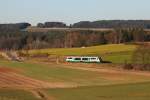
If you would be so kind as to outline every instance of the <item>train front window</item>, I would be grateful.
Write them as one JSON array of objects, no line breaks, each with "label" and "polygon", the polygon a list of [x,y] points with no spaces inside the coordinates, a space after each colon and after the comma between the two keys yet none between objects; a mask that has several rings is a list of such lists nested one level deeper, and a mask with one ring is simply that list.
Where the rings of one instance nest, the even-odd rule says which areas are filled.
[{"label": "train front window", "polygon": [[73,59],[71,58],[66,58],[69,59]]}]

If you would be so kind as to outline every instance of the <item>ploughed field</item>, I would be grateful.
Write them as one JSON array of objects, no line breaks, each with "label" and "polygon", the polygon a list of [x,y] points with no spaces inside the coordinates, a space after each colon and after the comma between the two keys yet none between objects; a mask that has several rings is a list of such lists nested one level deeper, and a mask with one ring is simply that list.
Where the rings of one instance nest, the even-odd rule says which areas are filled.
[{"label": "ploughed field", "polygon": [[[25,62],[13,62],[4,60],[0,60],[0,100],[121,100],[148,100],[149,97],[150,99],[150,73],[148,72],[125,71],[118,69],[110,67],[112,65],[94,64],[56,64],[52,63],[30,62],[29,61]],[[104,66],[108,66],[108,67],[104,67]]]}]

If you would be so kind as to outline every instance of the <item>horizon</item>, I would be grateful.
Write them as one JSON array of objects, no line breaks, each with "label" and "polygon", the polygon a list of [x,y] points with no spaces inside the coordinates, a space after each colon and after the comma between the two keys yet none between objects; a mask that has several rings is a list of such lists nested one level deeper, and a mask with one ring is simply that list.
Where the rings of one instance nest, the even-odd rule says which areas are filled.
[{"label": "horizon", "polygon": [[67,25],[82,21],[88,21],[107,20],[150,20],[149,15],[150,17],[150,14],[146,13],[150,10],[150,1],[146,0],[138,0],[140,1],[134,0],[131,1],[127,0],[126,1],[122,0],[109,1],[107,0],[88,0],[84,1],[78,0],[75,1],[71,0],[65,0],[61,1],[57,0],[47,0],[43,1],[39,0],[40,1],[31,0],[27,0],[23,1],[17,0],[9,1],[11,0],[6,0],[4,1],[0,1],[0,13],[1,11],[0,19],[0,23],[11,23],[28,22],[32,24],[33,25],[35,25],[40,22],[42,23],[47,22],[63,22],[67,24]]},{"label": "horizon", "polygon": [[[150,21],[150,19],[104,19],[106,20],[101,20],[89,21],[89,22],[102,21]],[[30,26],[36,26],[38,23],[35,24],[35,25],[29,22],[25,22],[21,21],[23,22],[19,21],[21,22],[16,22],[10,23],[12,22],[4,23],[0,23],[1,24],[13,24],[24,23],[28,23],[32,25]],[[80,21],[69,24],[65,23],[67,22],[59,21],[46,21],[49,22],[61,22],[67,25],[68,26],[72,24],[72,25],[76,23],[83,22],[85,21]],[[39,23],[43,23],[44,24],[46,22],[39,22]],[[87,21],[88,21],[88,20],[87,19]]]}]

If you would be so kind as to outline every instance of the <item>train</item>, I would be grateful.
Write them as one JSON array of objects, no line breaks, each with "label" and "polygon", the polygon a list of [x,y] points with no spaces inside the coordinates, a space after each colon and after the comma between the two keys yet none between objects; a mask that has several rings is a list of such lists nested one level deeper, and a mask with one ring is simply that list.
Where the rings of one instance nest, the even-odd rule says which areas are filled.
[{"label": "train", "polygon": [[102,61],[101,57],[87,56],[68,56],[70,57],[66,57],[66,62],[73,62],[80,63],[78,62],[87,63],[101,63]]}]

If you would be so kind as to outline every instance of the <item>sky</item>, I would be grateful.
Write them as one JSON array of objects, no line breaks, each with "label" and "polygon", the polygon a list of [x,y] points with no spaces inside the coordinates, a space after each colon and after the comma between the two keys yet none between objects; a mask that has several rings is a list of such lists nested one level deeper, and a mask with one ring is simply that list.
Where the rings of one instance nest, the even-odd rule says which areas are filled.
[{"label": "sky", "polygon": [[34,25],[35,25],[40,22],[45,23],[43,22],[50,21],[61,21],[70,24],[81,21],[88,21],[105,20],[109,20],[122,19],[126,20],[133,19],[145,19],[149,20],[150,18],[150,0],[0,0],[0,23],[13,23],[24,22],[28,22]]}]

